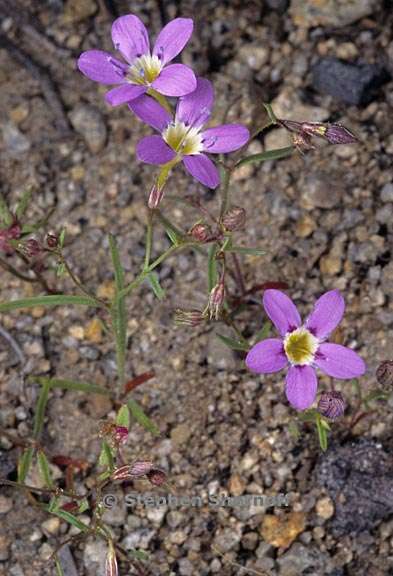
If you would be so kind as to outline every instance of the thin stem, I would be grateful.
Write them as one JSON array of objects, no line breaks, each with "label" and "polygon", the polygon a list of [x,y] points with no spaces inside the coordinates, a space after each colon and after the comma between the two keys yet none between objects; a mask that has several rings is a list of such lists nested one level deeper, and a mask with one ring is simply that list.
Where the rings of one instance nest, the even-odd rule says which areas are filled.
[{"label": "thin stem", "polygon": [[151,256],[153,241],[153,227],[154,215],[154,211],[149,209],[148,214],[148,220],[146,234],[146,245],[145,252],[144,269],[147,269],[149,266]]},{"label": "thin stem", "polygon": [[2,268],[16,277],[22,280],[27,282],[34,283],[38,281],[37,278],[34,278],[27,276],[20,272],[10,264],[1,258],[0,259],[0,265]]},{"label": "thin stem", "polygon": [[60,260],[61,264],[63,264],[67,272],[74,283],[79,290],[83,293],[90,298],[94,300],[101,305],[105,306],[107,308],[109,307],[107,303],[103,300],[99,298],[93,293],[86,288],[85,287],[74,273],[68,263],[64,257],[63,253],[60,251],[56,253]]},{"label": "thin stem", "polygon": [[221,200],[220,218],[222,218],[225,214],[228,209],[230,201],[229,194],[229,187],[232,170],[224,167],[224,175],[222,187]]},{"label": "thin stem", "polygon": [[240,290],[242,298],[246,293],[247,291],[244,279],[239,260],[238,255],[235,253],[231,253],[231,256],[234,264],[236,281]]}]

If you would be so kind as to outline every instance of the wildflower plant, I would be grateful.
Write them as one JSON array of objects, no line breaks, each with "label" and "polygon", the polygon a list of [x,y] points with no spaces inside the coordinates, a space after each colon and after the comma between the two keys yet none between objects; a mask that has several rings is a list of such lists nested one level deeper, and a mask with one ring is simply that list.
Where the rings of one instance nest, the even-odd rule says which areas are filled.
[{"label": "wildflower plant", "polygon": [[[326,340],[344,315],[344,297],[335,289],[318,298],[312,313],[303,324],[295,305],[283,291],[289,286],[268,280],[248,286],[242,273],[241,255],[264,256],[264,247],[252,247],[238,243],[238,235],[246,226],[247,216],[243,208],[231,202],[231,177],[238,169],[248,164],[282,159],[313,148],[313,138],[323,138],[331,145],[355,143],[356,137],[342,125],[316,123],[309,119],[294,121],[277,118],[270,104],[258,104],[266,119],[251,130],[241,123],[221,124],[214,116],[214,88],[208,79],[197,77],[189,67],[173,62],[186,45],[193,31],[193,21],[188,18],[177,18],[163,28],[151,49],[147,30],[139,18],[133,14],[117,18],[112,27],[112,39],[117,55],[95,49],[86,51],[79,57],[78,68],[87,77],[102,84],[115,86],[104,97],[111,106],[124,105],[124,118],[130,122],[141,121],[158,133],[145,136],[139,143],[136,152],[138,160],[153,166],[151,180],[145,193],[147,216],[144,256],[139,273],[130,278],[122,265],[116,237],[108,235],[109,254],[115,283],[113,298],[103,298],[85,286],[68,261],[66,229],[49,229],[50,213],[34,224],[23,222],[30,202],[30,192],[23,197],[15,210],[11,210],[3,199],[0,204],[0,266],[21,279],[38,285],[41,292],[38,296],[0,303],[0,314],[34,307],[73,306],[92,308],[113,340],[116,351],[118,387],[103,388],[94,383],[71,380],[64,373],[52,378],[29,374],[28,384],[40,387],[31,439],[24,446],[19,459],[18,482],[0,480],[37,496],[39,507],[78,528],[82,537],[92,535],[107,542],[106,576],[118,574],[118,561],[127,559],[103,519],[103,494],[108,483],[129,481],[142,476],[156,488],[166,483],[166,473],[154,464],[154,458],[125,463],[123,453],[132,421],[137,422],[158,437],[161,432],[132,396],[133,389],[152,378],[153,374],[141,375],[130,382],[126,371],[128,298],[144,284],[148,284],[159,301],[166,297],[157,272],[164,261],[183,252],[197,251],[206,257],[206,302],[201,309],[177,309],[174,314],[176,324],[188,329],[211,322],[224,324],[232,330],[232,336],[217,334],[223,343],[239,353],[239,370],[248,369],[257,374],[269,374],[288,367],[285,390],[287,399],[303,420],[315,424],[322,449],[327,448],[327,430],[345,411],[346,399],[336,390],[322,390],[318,399],[316,368],[332,378],[349,379],[359,391],[358,379],[365,373],[365,363],[354,350]],[[88,491],[79,495],[72,486],[58,487],[50,476],[50,458],[41,442],[47,403],[53,388],[108,395],[117,407],[116,421],[106,421],[101,428],[101,454]],[[251,340],[245,327],[238,322],[238,311],[247,309],[249,296],[262,293],[265,311],[279,333],[279,337],[270,337],[271,325],[268,320]],[[204,204],[201,196],[191,196],[183,191],[172,194],[171,175],[180,165],[204,187],[218,190],[214,211]],[[248,147],[265,129],[283,126],[294,136],[292,146],[249,155]],[[188,230],[173,224],[164,191],[195,210],[195,224]],[[165,230],[170,246],[155,257],[155,232],[159,226]],[[45,488],[41,489],[25,483],[33,463],[38,464]],[[372,397],[361,397],[351,426],[364,416],[358,410],[383,397],[379,392]],[[61,278],[65,276],[72,280],[75,290],[72,294],[63,294]],[[89,509],[94,521],[88,527],[77,516]],[[142,556],[136,550],[131,562],[143,574]],[[391,367],[387,365],[380,369],[379,378],[385,382],[390,378]],[[235,278],[236,292],[229,288],[228,276]],[[56,559],[59,575],[62,567]],[[278,399],[284,400],[278,388]],[[295,424],[291,430],[299,434]]]}]

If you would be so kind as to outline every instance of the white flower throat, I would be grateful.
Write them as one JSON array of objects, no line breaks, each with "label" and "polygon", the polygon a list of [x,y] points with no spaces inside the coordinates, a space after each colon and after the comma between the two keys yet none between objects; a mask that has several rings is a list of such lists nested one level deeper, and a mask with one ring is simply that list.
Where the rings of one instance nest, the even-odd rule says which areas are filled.
[{"label": "white flower throat", "polygon": [[284,340],[284,349],[288,359],[293,364],[302,366],[311,364],[314,360],[315,354],[319,346],[319,341],[310,331],[303,327],[301,327],[287,334]]},{"label": "white flower throat", "polygon": [[144,54],[136,59],[129,68],[126,77],[132,84],[146,85],[150,85],[159,75],[163,66],[162,62],[157,55]]},{"label": "white flower throat", "polygon": [[174,121],[167,126],[162,135],[163,138],[168,145],[176,152],[180,154],[187,155],[198,154],[203,150],[202,137],[199,131],[199,128],[187,126],[184,122],[178,121]]}]

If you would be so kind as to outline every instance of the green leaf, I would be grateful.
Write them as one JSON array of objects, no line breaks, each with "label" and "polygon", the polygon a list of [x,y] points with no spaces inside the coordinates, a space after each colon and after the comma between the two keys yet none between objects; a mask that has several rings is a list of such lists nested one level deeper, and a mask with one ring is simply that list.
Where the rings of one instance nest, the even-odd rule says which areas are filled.
[{"label": "green leaf", "polygon": [[116,419],[116,423],[119,427],[120,426],[124,427],[128,429],[130,428],[130,414],[128,405],[124,404],[126,405],[122,405],[117,414]]},{"label": "green leaf", "polygon": [[260,331],[255,335],[253,339],[255,342],[259,342],[267,338],[270,334],[271,329],[272,325],[271,323],[267,321],[263,325]]},{"label": "green leaf", "polygon": [[319,443],[322,451],[326,451],[328,446],[327,430],[323,423],[323,420],[319,414],[318,414],[315,420],[316,425],[318,434]]},{"label": "green leaf", "polygon": [[266,251],[261,249],[236,246],[230,246],[230,247],[226,249],[226,251],[232,253],[236,253],[248,255],[262,256],[262,255],[266,254]]},{"label": "green leaf", "polygon": [[249,351],[250,347],[250,345],[244,341],[244,342],[239,341],[223,335],[222,335],[218,333],[216,335],[225,345],[234,350],[243,351]]},{"label": "green leaf", "polygon": [[64,573],[64,572],[60,563],[60,561],[57,555],[55,556],[55,560],[56,572],[57,576],[65,576]]},{"label": "green leaf", "polygon": [[143,562],[144,560],[145,562],[149,561],[149,555],[145,552],[141,550],[132,549],[128,551],[132,556],[138,560]]},{"label": "green leaf", "polygon": [[277,124],[278,122],[278,120],[273,111],[272,106],[268,103],[263,103],[263,105],[265,108],[268,115],[269,119],[272,124]]},{"label": "green leaf", "polygon": [[304,422],[314,422],[319,416],[319,414],[316,409],[309,409],[302,412],[299,412],[298,416],[299,420],[303,421]]},{"label": "green leaf", "polygon": [[120,381],[123,383],[125,378],[125,364],[127,341],[127,315],[126,311],[125,298],[120,295],[124,287],[124,270],[121,263],[117,243],[113,236],[109,234],[109,241],[113,266],[115,274],[115,298],[112,307],[112,318],[115,334],[116,341],[117,361],[118,372]]},{"label": "green leaf", "polygon": [[65,263],[61,262],[62,263],[59,263],[56,269],[56,276],[59,278],[64,277],[66,273],[66,268]]},{"label": "green leaf", "polygon": [[242,159],[236,164],[235,168],[237,168],[247,164],[281,159],[292,155],[294,150],[294,146],[290,146],[283,148],[270,150],[260,153],[248,156]]},{"label": "green leaf", "polygon": [[67,229],[63,228],[60,233],[59,235],[58,242],[58,246],[61,248],[65,247],[64,246],[65,238],[66,234],[66,230]]},{"label": "green leaf", "polygon": [[79,501],[78,513],[81,514],[83,513],[90,508],[87,498],[83,498],[85,499]]},{"label": "green leaf", "polygon": [[19,309],[36,307],[39,306],[51,306],[72,305],[91,306],[96,308],[100,306],[94,299],[82,296],[60,295],[49,295],[45,296],[39,296],[0,303],[0,312],[8,312]]},{"label": "green leaf", "polygon": [[30,376],[28,379],[29,382],[36,382],[42,385],[47,382],[51,388],[58,388],[70,390],[81,391],[81,392],[99,394],[110,396],[111,392],[106,389],[94,384],[70,380],[62,379],[50,378],[34,376]]},{"label": "green leaf", "polygon": [[18,483],[24,484],[25,480],[27,476],[31,466],[34,453],[34,447],[30,447],[25,449],[19,460],[18,465]]},{"label": "green leaf", "polygon": [[165,297],[165,290],[161,287],[157,273],[153,272],[149,272],[146,277],[155,295],[159,300],[163,300]]},{"label": "green leaf", "polygon": [[59,509],[55,510],[54,509],[51,513],[66,521],[68,523],[74,526],[81,531],[86,533],[90,532],[90,530],[89,526],[85,524],[81,521],[75,516],[69,512],[65,510]]},{"label": "green leaf", "polygon": [[26,211],[28,207],[31,200],[32,193],[31,189],[27,189],[23,194],[20,200],[17,205],[16,210],[16,216],[18,220],[20,220]]},{"label": "green leaf", "polygon": [[216,255],[218,247],[216,243],[214,243],[209,247],[208,258],[208,288],[209,294],[216,285],[218,281],[217,266]]},{"label": "green leaf", "polygon": [[5,227],[7,228],[12,225],[14,219],[13,215],[9,209],[7,204],[2,194],[0,192],[0,219]]},{"label": "green leaf", "polygon": [[137,422],[154,435],[160,435],[160,431],[154,423],[144,412],[140,405],[132,399],[128,401],[128,405],[130,409],[132,415]]},{"label": "green leaf", "polygon": [[45,454],[42,450],[39,450],[37,454],[37,460],[41,477],[46,487],[51,488],[54,486],[50,469],[50,466]]},{"label": "green leaf", "polygon": [[41,383],[42,385],[41,391],[37,402],[34,420],[33,436],[37,441],[41,434],[44,424],[45,412],[51,385],[48,379],[43,379]]},{"label": "green leaf", "polygon": [[296,440],[300,437],[301,433],[298,425],[295,421],[290,421],[288,425],[288,431],[291,436]]},{"label": "green leaf", "polygon": [[114,469],[114,455],[112,450],[108,443],[104,440],[102,442],[101,452],[99,458],[99,465],[108,468],[111,474]]}]

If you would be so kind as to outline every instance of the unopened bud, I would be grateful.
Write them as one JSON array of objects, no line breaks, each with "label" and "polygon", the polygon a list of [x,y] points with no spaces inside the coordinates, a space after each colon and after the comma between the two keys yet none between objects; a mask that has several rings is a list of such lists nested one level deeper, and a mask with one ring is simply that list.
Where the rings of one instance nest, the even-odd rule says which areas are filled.
[{"label": "unopened bud", "polygon": [[233,206],[224,216],[222,222],[226,230],[231,231],[242,229],[244,227],[246,220],[246,211],[242,208],[237,206]]},{"label": "unopened bud", "polygon": [[346,402],[343,396],[340,392],[335,391],[331,391],[322,393],[318,403],[318,411],[324,416],[332,420],[334,420],[342,416],[346,408]]},{"label": "unopened bud", "polygon": [[153,465],[151,461],[136,461],[131,465],[129,466],[130,474],[135,477],[139,477],[147,474],[153,467]]},{"label": "unopened bud", "polygon": [[393,360],[388,360],[381,363],[377,369],[376,376],[378,381],[383,387],[384,391],[389,391],[393,386]]},{"label": "unopened bud", "polygon": [[22,230],[19,224],[15,223],[8,228],[0,230],[0,251],[4,252],[8,254],[13,252],[13,248],[11,244],[10,245],[10,240],[15,240],[20,238]]},{"label": "unopened bud", "polygon": [[293,135],[293,144],[297,149],[299,152],[303,153],[307,151],[311,150],[315,148],[312,143],[311,138],[312,137],[307,134],[302,132],[300,132]]},{"label": "unopened bud", "polygon": [[176,325],[186,325],[194,327],[199,325],[205,321],[203,313],[197,309],[193,310],[187,310],[179,308],[175,310],[174,320]]},{"label": "unopened bud", "polygon": [[128,428],[123,426],[116,426],[113,435],[115,444],[123,444],[127,442],[128,436]]},{"label": "unopened bud", "polygon": [[58,245],[58,236],[54,234],[50,233],[48,233],[46,237],[46,242],[48,247],[51,248],[56,248]]},{"label": "unopened bud", "polygon": [[207,224],[203,223],[196,223],[191,229],[189,233],[192,238],[198,242],[203,243],[208,242],[212,237],[212,233],[211,229]]},{"label": "unopened bud", "polygon": [[209,296],[209,300],[207,308],[208,315],[211,320],[213,319],[218,320],[222,306],[224,302],[225,296],[225,288],[223,280],[220,281],[211,291]]},{"label": "unopened bud", "polygon": [[130,467],[129,465],[125,465],[121,467],[114,470],[113,474],[111,476],[111,480],[115,481],[119,480],[121,481],[132,480],[134,476],[130,474]]},{"label": "unopened bud", "polygon": [[337,124],[333,124],[328,127],[325,136],[329,143],[334,144],[348,144],[357,142],[358,140],[348,129],[343,126]]},{"label": "unopened bud", "polygon": [[166,473],[162,470],[158,468],[154,468],[149,472],[147,473],[147,477],[151,484],[155,486],[160,486],[165,483],[167,478]]},{"label": "unopened bud", "polygon": [[31,257],[37,256],[41,251],[42,249],[40,244],[37,240],[33,239],[29,239],[29,240],[22,245],[21,244],[21,249],[26,256]]},{"label": "unopened bud", "polygon": [[105,569],[105,576],[118,576],[118,567],[115,549],[112,541],[110,539],[108,542],[108,550],[106,558]]},{"label": "unopened bud", "polygon": [[306,135],[310,137],[314,136],[323,138],[331,144],[348,144],[357,142],[358,139],[346,128],[339,124],[332,124],[317,122],[298,122],[287,120],[280,120],[281,125],[290,131],[299,134]]}]

